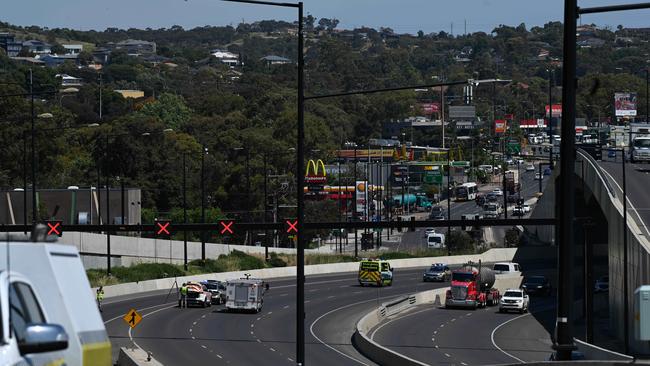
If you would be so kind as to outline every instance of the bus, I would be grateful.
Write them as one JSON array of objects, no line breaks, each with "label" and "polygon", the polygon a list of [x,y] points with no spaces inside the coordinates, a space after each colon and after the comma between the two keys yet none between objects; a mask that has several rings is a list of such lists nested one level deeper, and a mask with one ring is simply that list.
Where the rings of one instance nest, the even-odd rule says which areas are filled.
[{"label": "bus", "polygon": [[478,185],[474,182],[468,182],[470,183],[465,183],[460,186],[456,187],[455,198],[456,196],[456,201],[470,201],[475,200],[478,192]]}]

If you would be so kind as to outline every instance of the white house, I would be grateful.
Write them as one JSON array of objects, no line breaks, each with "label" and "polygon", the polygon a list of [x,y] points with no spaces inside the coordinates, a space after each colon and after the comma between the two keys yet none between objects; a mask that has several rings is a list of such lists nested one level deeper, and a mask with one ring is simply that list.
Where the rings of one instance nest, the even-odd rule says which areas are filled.
[{"label": "white house", "polygon": [[83,45],[81,44],[63,44],[62,46],[65,50],[65,54],[69,55],[72,54],[79,54],[83,49]]},{"label": "white house", "polygon": [[221,62],[230,66],[234,66],[239,65],[240,61],[238,55],[228,51],[217,49],[211,51],[211,55],[221,61]]},{"label": "white house", "polygon": [[61,85],[65,87],[76,86],[81,86],[82,84],[82,79],[65,74],[58,74],[54,76],[62,80],[62,81]]}]

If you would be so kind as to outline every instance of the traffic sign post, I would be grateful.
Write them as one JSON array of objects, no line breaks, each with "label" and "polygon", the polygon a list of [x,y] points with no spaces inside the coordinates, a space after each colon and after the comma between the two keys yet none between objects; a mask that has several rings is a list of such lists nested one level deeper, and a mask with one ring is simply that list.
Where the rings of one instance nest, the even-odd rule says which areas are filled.
[{"label": "traffic sign post", "polygon": [[134,328],[142,321],[142,316],[134,309],[130,309],[125,315],[122,319],[133,329]]},{"label": "traffic sign post", "polygon": [[286,232],[289,234],[296,234],[298,233],[298,229],[297,224],[298,226],[298,220],[285,220],[286,226]]},{"label": "traffic sign post", "polygon": [[63,232],[62,225],[63,222],[60,220],[50,220],[45,222],[46,223],[48,232],[47,235],[56,235],[60,237],[61,237]]}]

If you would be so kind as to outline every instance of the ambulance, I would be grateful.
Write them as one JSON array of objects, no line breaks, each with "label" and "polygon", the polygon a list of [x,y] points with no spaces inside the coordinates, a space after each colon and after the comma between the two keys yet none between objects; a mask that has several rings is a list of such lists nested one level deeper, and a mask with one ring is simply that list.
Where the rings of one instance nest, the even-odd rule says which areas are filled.
[{"label": "ambulance", "polygon": [[382,260],[365,259],[360,262],[358,276],[358,281],[361,286],[369,285],[384,286],[384,285],[391,286],[393,282],[393,270],[388,261]]},{"label": "ambulance", "polygon": [[0,234],[0,295],[1,325],[0,364],[30,365],[111,366],[111,345],[78,252],[74,246],[55,244],[57,237],[45,235],[45,227],[39,225],[35,234],[9,233]]}]

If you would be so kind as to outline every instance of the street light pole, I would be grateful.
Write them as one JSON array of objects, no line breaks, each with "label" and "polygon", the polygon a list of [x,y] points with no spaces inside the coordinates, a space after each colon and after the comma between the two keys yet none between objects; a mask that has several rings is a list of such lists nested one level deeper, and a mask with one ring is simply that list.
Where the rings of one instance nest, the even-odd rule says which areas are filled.
[{"label": "street light pole", "polygon": [[36,172],[35,141],[35,110],[34,103],[33,80],[33,71],[30,67],[29,71],[30,81],[30,98],[31,120],[31,170],[32,192],[32,223],[36,225],[37,219],[37,205],[36,198],[37,196],[36,191],[37,187],[36,180]]},{"label": "street light pole", "polygon": [[[451,169],[450,162],[450,155],[451,149],[448,149],[447,152],[447,209],[448,213],[447,218],[447,236],[445,241],[448,243],[450,235],[451,229],[450,223],[451,215],[451,208],[450,204],[451,200],[450,187]],[[447,253],[449,257],[451,254],[451,250],[449,245],[447,243]]]},{"label": "street light pole", "polygon": [[548,121],[549,135],[549,141],[551,145],[549,149],[549,167],[552,171],[553,167],[553,145],[554,143],[553,138],[552,115],[553,117],[552,108],[552,89],[553,73],[553,69],[549,68],[548,72],[549,76],[549,86],[548,90],[549,102],[549,117]]},{"label": "street light pole", "polygon": [[[263,213],[263,223],[267,223],[267,209],[268,205],[267,200],[268,195],[267,186],[267,180],[268,175],[267,164],[267,156],[266,151],[263,156],[264,168],[264,198],[263,202],[264,206]],[[268,231],[269,230],[265,229],[264,236],[265,258],[267,262],[269,261],[268,242]]]},{"label": "street light pole", "polygon": [[[354,193],[353,216],[353,220],[355,220],[357,215],[357,147],[356,143],[353,143],[354,149]],[[355,258],[359,257],[358,256],[358,230],[354,227],[355,233]]]},{"label": "street light pole", "polygon": [[[208,147],[202,147],[201,156],[201,180],[200,184],[201,188],[201,223],[205,223],[205,176],[204,172],[205,164],[204,165],[205,156],[208,152]],[[204,262],[206,258],[205,247],[206,238],[205,237],[205,232],[201,232],[201,257]]]},{"label": "street light pole", "polygon": [[[182,191],[183,197],[183,216],[184,224],[187,224],[187,213],[186,190],[186,177],[187,173],[186,164],[186,157],[187,153],[184,152],[182,158],[182,165],[183,173],[182,182],[183,188],[182,186],[183,193]],[[187,231],[183,230],[183,234],[184,248],[183,246],[184,254],[184,270],[187,271],[188,267],[188,262],[187,239]]]}]

